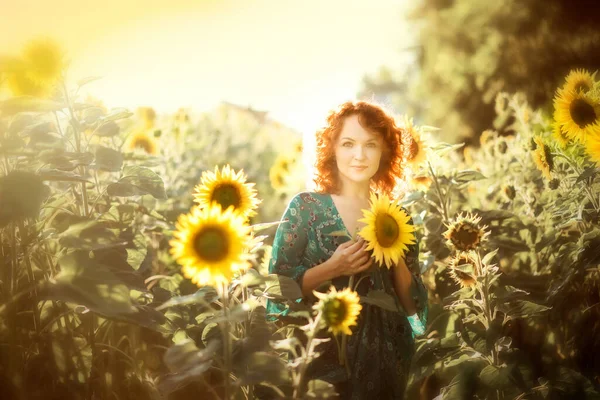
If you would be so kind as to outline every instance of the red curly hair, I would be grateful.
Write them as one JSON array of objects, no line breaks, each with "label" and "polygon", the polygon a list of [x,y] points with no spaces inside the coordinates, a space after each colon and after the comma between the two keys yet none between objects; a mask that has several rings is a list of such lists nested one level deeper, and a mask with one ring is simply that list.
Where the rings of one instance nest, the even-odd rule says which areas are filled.
[{"label": "red curly hair", "polygon": [[372,189],[379,193],[390,195],[398,179],[403,177],[402,159],[403,151],[403,129],[397,126],[394,120],[383,108],[376,104],[364,101],[348,101],[331,111],[326,118],[327,126],[317,131],[317,141],[316,176],[314,180],[317,191],[338,194],[340,189],[340,185],[335,157],[335,144],[342,129],[345,118],[357,114],[362,127],[371,132],[377,133],[382,136],[384,142],[383,151],[378,170],[372,179]]}]

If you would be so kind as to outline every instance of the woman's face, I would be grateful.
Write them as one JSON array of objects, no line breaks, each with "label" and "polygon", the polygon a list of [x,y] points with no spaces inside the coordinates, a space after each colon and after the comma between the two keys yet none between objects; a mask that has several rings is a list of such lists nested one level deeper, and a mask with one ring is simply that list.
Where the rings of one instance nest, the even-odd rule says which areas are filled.
[{"label": "woman's face", "polygon": [[356,183],[369,182],[378,170],[383,149],[383,138],[379,134],[369,132],[360,125],[358,115],[355,114],[345,118],[342,128],[335,145],[335,153],[338,171],[342,180],[348,180]]}]

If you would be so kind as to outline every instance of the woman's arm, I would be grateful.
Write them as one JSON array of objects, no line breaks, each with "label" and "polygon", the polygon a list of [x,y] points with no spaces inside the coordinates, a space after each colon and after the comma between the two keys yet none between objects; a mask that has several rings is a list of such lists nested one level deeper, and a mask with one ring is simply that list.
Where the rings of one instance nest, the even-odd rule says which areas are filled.
[{"label": "woman's arm", "polygon": [[412,276],[405,263],[404,259],[400,259],[397,265],[393,265],[393,280],[395,291],[399,299],[400,303],[408,315],[413,315],[417,311],[415,303],[412,298],[411,294]]}]

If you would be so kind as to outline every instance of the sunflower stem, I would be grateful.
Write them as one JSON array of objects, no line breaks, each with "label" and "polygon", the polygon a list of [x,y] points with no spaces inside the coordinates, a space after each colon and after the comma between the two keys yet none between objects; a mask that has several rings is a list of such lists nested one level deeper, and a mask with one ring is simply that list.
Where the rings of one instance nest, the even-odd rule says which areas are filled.
[{"label": "sunflower stem", "polygon": [[303,398],[306,391],[306,372],[309,364],[312,360],[314,351],[314,346],[313,340],[318,330],[322,315],[322,311],[319,311],[316,316],[307,332],[307,341],[305,357],[300,365],[293,394],[293,400],[299,400]]},{"label": "sunflower stem", "polygon": [[436,190],[440,203],[440,204],[444,218],[444,222],[448,222],[449,220],[449,214],[447,208],[445,197],[442,193],[440,185],[436,175],[433,170],[431,163],[427,160],[428,167],[431,174],[433,178]]},{"label": "sunflower stem", "polygon": [[223,305],[223,309],[226,317],[224,322],[221,325],[224,347],[224,360],[225,364],[224,379],[224,386],[225,394],[224,398],[228,400],[230,399],[230,386],[229,375],[231,372],[231,358],[230,327],[229,299],[229,295],[226,283],[222,283],[221,288]]}]

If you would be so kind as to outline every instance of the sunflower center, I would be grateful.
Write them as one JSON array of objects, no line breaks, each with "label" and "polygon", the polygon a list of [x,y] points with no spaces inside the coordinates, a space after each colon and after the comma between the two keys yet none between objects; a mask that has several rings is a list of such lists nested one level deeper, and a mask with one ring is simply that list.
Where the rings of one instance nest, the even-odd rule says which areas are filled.
[{"label": "sunflower center", "polygon": [[597,116],[593,106],[583,99],[575,99],[570,106],[570,113],[573,120],[580,128],[584,127],[595,122],[597,118]]},{"label": "sunflower center", "polygon": [[463,246],[465,249],[473,247],[477,245],[479,238],[478,230],[466,224],[459,227],[455,232],[452,238],[453,242],[458,245],[457,247]]},{"label": "sunflower center", "polygon": [[381,214],[377,215],[375,223],[375,232],[377,240],[380,246],[386,248],[393,246],[397,240],[399,236],[400,232],[399,226],[396,220],[390,215],[386,213]]},{"label": "sunflower center", "polygon": [[148,138],[144,137],[138,137],[140,138],[136,138],[133,144],[134,149],[135,148],[139,148],[143,150],[148,153],[152,153],[153,149],[153,148],[152,144]]},{"label": "sunflower center", "polygon": [[347,316],[348,311],[346,303],[342,300],[338,298],[332,298],[325,302],[323,311],[323,315],[326,322],[328,326],[338,326],[343,323]]},{"label": "sunflower center", "polygon": [[194,248],[201,259],[211,262],[219,262],[227,257],[229,249],[229,244],[228,237],[223,230],[215,227],[207,227],[199,232],[194,239]]},{"label": "sunflower center", "polygon": [[211,201],[215,201],[220,204],[223,210],[226,210],[229,206],[233,206],[235,209],[239,208],[241,204],[241,196],[239,192],[238,188],[231,184],[226,183],[218,185],[214,190],[211,197]]}]

